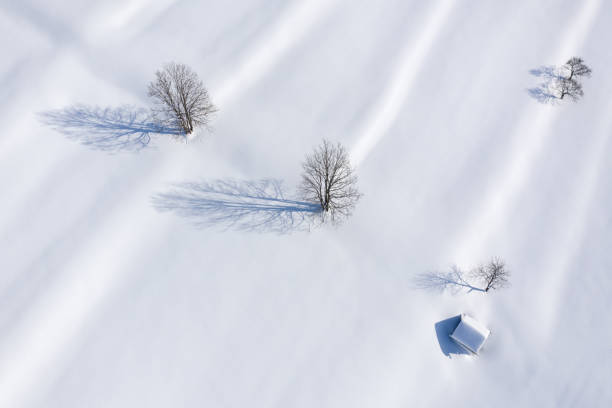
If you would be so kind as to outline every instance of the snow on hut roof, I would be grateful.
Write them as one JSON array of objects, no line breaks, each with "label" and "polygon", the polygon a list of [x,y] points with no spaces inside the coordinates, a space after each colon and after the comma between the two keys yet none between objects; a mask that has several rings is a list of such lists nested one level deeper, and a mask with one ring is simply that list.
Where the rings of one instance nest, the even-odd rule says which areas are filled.
[{"label": "snow on hut roof", "polygon": [[490,330],[473,318],[465,314],[462,314],[460,323],[458,325],[450,336],[457,343],[473,353],[477,354],[490,334]]}]

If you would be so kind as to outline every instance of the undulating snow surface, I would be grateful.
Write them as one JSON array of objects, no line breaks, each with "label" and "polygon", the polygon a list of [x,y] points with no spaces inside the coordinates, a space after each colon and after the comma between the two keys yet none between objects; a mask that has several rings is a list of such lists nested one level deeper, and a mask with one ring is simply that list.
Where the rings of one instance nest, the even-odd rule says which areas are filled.
[{"label": "undulating snow surface", "polygon": [[[604,0],[580,1],[260,0],[223,2],[114,0],[101,2],[5,0],[0,3],[0,197],[0,407],[441,407],[450,405],[477,407],[608,407],[612,405],[612,158],[612,4]],[[302,159],[324,136],[350,149],[364,195],[352,218],[340,228],[308,228],[302,203],[293,203]],[[186,144],[165,135],[147,134],[141,108],[148,108],[146,85],[167,61],[184,62],[200,74],[219,109],[210,132]],[[501,256],[512,271],[511,288],[491,293],[434,293],[414,288],[414,276],[428,270],[444,270],[454,263],[467,269],[494,256]],[[528,72],[543,65],[560,64],[573,55],[582,56],[594,71],[584,82],[584,99],[555,106],[537,103],[526,91],[540,81]],[[478,359],[450,352],[444,332],[461,312],[475,317],[493,331]]]}]

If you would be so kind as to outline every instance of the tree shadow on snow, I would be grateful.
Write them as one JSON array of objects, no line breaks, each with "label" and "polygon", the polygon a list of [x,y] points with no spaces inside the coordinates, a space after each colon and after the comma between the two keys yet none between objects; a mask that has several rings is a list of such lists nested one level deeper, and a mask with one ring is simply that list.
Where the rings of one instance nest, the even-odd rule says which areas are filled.
[{"label": "tree shadow on snow", "polygon": [[317,204],[285,198],[281,180],[265,179],[254,181],[242,181],[225,179],[208,182],[174,184],[168,192],[155,194],[152,198],[153,205],[158,211],[165,212],[170,211],[193,222],[198,227],[209,227],[218,226],[225,230],[230,229],[259,232],[274,232],[283,234],[299,230],[309,230],[315,221],[320,208]]},{"label": "tree shadow on snow", "polygon": [[450,336],[461,321],[461,314],[453,317],[440,321],[435,324],[435,329],[440,348],[444,355],[451,358],[451,354],[460,354],[469,355],[469,353],[450,338]]},{"label": "tree shadow on snow", "polygon": [[448,271],[437,271],[421,273],[414,276],[413,283],[415,288],[435,292],[440,292],[448,291],[452,294],[456,294],[462,291],[469,293],[473,291],[484,292],[484,289],[472,285],[468,280],[467,274],[458,267],[453,265]]},{"label": "tree shadow on snow", "polygon": [[536,87],[527,89],[527,93],[534,99],[540,103],[547,104],[557,104],[559,97],[556,88],[558,80],[562,78],[562,75],[557,67],[553,66],[542,66],[538,68],[530,70],[529,73],[534,76],[541,79],[543,81]]},{"label": "tree shadow on snow", "polygon": [[126,151],[137,152],[149,146],[151,135],[156,134],[178,136],[183,135],[182,131],[178,128],[161,124],[153,119],[147,109],[126,106],[101,108],[96,106],[80,105],[75,105],[61,109],[46,111],[39,114],[42,123],[90,148],[110,152]]}]

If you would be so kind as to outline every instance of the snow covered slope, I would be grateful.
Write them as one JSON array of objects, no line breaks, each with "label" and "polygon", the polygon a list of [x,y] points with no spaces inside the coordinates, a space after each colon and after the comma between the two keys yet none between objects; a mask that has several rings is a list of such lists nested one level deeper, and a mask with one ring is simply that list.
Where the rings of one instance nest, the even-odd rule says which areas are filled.
[{"label": "snow covered slope", "polygon": [[[7,0],[0,2],[0,120],[0,325],[0,407],[417,407],[468,406],[607,407],[612,405],[612,296],[612,84],[611,69],[612,4],[604,0],[574,1],[261,0],[223,2],[115,0],[102,2]],[[122,125],[140,127],[138,108],[147,108],[146,86],[157,69],[169,61],[184,62],[200,74],[219,110],[213,122],[214,132],[186,145],[156,134],[144,149],[105,151],[95,137],[105,135],[120,142]],[[292,203],[303,157],[324,137],[341,142],[351,150],[364,196],[352,218],[342,227],[309,229]],[[513,274],[510,288],[494,293],[438,294],[415,289],[414,275],[456,263],[467,268],[496,255],[504,258]],[[562,62],[574,55],[581,56],[594,70],[581,101],[554,106],[537,103],[526,90],[539,82],[528,70]],[[493,330],[478,359],[444,353],[435,325],[465,311]],[[248,207],[253,193],[275,199],[276,212]],[[237,200],[245,205],[246,214],[231,210]]]}]

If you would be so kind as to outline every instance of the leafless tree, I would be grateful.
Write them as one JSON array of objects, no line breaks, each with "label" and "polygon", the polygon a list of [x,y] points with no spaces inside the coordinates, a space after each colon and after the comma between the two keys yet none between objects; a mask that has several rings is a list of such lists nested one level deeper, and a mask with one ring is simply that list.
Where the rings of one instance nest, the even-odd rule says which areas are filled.
[{"label": "leafless tree", "polygon": [[165,65],[163,69],[156,72],[156,79],[149,84],[148,95],[153,98],[156,104],[154,111],[156,115],[161,121],[170,123],[181,129],[187,134],[191,134],[197,126],[206,126],[209,122],[210,115],[217,110],[211,102],[207,91],[197,74],[184,64],[171,63]]},{"label": "leafless tree", "polygon": [[341,144],[334,144],[324,139],[313,153],[307,156],[303,166],[302,180],[299,190],[303,199],[317,203],[320,207],[322,219],[329,218],[334,223],[350,216],[361,195],[357,188],[357,178],[350,163],[347,152]]},{"label": "leafless tree", "polygon": [[576,57],[572,57],[563,65],[558,67],[550,66],[544,66],[538,69],[534,69],[529,72],[533,75],[545,79],[538,87],[528,89],[529,94],[538,101],[544,103],[553,103],[558,100],[563,100],[566,96],[576,102],[583,96],[582,85],[580,81],[580,77],[590,77],[592,70],[584,62],[582,58]]},{"label": "leafless tree", "polygon": [[505,263],[500,258],[493,258],[488,264],[479,266],[467,272],[465,272],[457,266],[453,266],[447,271],[437,271],[421,273],[416,275],[413,280],[416,288],[442,292],[447,290],[451,293],[455,294],[463,290],[470,292],[474,291],[487,292],[491,289],[497,289],[508,286],[510,273],[505,267]]},{"label": "leafless tree", "polygon": [[564,66],[569,72],[567,79],[571,80],[575,77],[583,76],[590,77],[592,70],[585,64],[583,59],[578,57],[573,57],[568,60]]},{"label": "leafless tree", "polygon": [[491,289],[499,289],[509,285],[509,280],[510,272],[506,269],[504,261],[499,258],[494,258],[486,265],[478,267],[471,272],[473,276],[482,282],[483,289],[486,293]]},{"label": "leafless tree", "polygon": [[555,85],[556,90],[557,90],[559,95],[559,99],[563,100],[567,96],[574,101],[577,101],[583,94],[582,86],[579,82],[574,79],[564,78],[559,78]]}]

